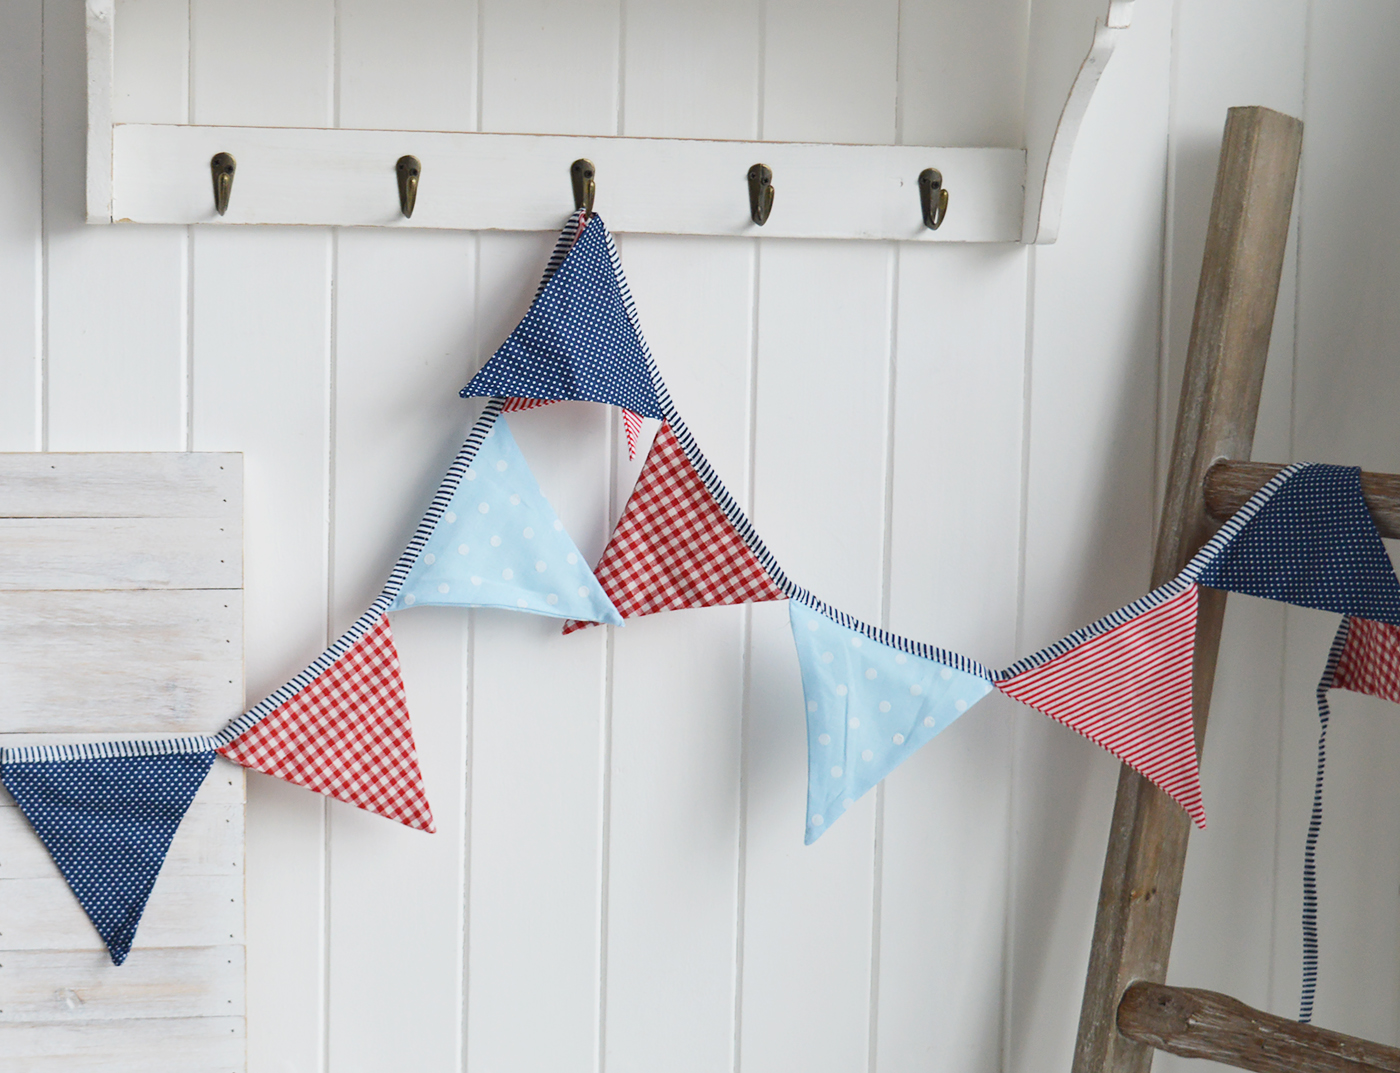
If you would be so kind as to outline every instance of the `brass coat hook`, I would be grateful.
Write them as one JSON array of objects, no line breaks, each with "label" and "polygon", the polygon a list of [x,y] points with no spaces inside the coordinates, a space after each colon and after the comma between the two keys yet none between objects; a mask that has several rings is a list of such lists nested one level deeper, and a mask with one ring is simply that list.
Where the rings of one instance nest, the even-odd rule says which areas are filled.
[{"label": "brass coat hook", "polygon": [[923,223],[928,229],[936,230],[941,226],[946,216],[949,200],[949,191],[942,186],[943,180],[940,170],[928,168],[919,175],[919,184]]},{"label": "brass coat hook", "polygon": [[236,168],[236,162],[233,156],[226,152],[219,152],[211,158],[210,163],[216,212],[221,216],[225,215],[229,205],[232,185]]},{"label": "brass coat hook", "polygon": [[773,208],[775,193],[772,183],[773,172],[766,164],[758,163],[750,168],[747,176],[752,222],[760,227],[765,224]]},{"label": "brass coat hook", "polygon": [[596,168],[590,160],[581,158],[573,162],[570,169],[575,208],[584,212],[586,216],[592,216],[596,190]]},{"label": "brass coat hook", "polygon": [[399,201],[402,215],[406,218],[411,218],[414,210],[421,168],[420,160],[412,155],[404,155],[397,160],[396,167]]}]

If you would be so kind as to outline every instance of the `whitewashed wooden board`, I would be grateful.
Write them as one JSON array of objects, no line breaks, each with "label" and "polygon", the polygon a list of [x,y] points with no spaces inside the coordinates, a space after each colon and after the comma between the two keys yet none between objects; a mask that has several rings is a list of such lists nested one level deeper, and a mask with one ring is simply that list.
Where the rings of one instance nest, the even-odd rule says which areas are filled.
[{"label": "whitewashed wooden board", "polygon": [[[0,746],[213,732],[243,707],[241,454],[25,454],[0,454]],[[98,934],[11,796],[0,792],[0,1052],[6,1069],[34,1071],[85,1069],[238,1073],[245,1068],[244,780],[242,769],[219,760],[178,830],[149,902],[131,954],[123,966],[112,966]]]}]

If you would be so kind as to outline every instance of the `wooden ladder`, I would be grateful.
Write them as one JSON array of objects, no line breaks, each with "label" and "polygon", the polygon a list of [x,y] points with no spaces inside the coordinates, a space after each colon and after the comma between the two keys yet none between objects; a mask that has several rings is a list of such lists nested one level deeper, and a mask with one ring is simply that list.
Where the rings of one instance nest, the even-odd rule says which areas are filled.
[{"label": "wooden ladder", "polygon": [[[1214,194],[1152,576],[1154,588],[1175,576],[1220,524],[1282,467],[1245,461],[1251,453],[1302,145],[1302,122],[1264,107],[1229,109]],[[1267,1073],[1356,1073],[1367,1070],[1400,1071],[1400,1050],[1259,1012],[1221,994],[1164,985],[1191,822],[1179,805],[1137,772],[1125,765],[1120,772],[1076,1044],[1073,1073],[1148,1073],[1155,1048]],[[1201,588],[1193,680],[1195,733],[1198,752],[1203,743],[1227,593]],[[1383,536],[1400,537],[1400,477],[1363,473],[1362,488]]]}]

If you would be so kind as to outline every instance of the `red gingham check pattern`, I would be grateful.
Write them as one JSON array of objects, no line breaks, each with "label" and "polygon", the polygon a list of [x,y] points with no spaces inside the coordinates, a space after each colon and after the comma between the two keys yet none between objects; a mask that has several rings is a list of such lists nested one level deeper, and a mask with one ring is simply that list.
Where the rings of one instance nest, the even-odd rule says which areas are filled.
[{"label": "red gingham check pattern", "polygon": [[[785,599],[713,499],[680,446],[668,423],[660,426],[635,489],[594,574],[624,619],[672,609]],[[564,627],[566,633],[590,624],[571,621]]]},{"label": "red gingham check pattern", "polygon": [[1206,827],[1192,723],[1192,679],[1198,588],[1194,585],[1175,597],[1045,663],[995,684],[1005,693],[1083,734],[1147,777],[1183,806],[1200,828]]},{"label": "red gingham check pattern", "polygon": [[309,685],[218,752],[241,765],[276,776],[429,833],[436,830],[420,775],[399,666],[387,615],[354,646]]},{"label": "red gingham check pattern", "polygon": [[[629,459],[635,458],[637,445],[642,427],[642,417],[623,407],[622,414],[628,447]],[[509,398],[502,407],[502,412],[513,412],[527,410],[551,404],[558,400],[523,398]]]},{"label": "red gingham check pattern", "polygon": [[1374,696],[1400,703],[1400,628],[1383,623],[1352,617],[1347,638],[1333,675],[1332,686]]}]

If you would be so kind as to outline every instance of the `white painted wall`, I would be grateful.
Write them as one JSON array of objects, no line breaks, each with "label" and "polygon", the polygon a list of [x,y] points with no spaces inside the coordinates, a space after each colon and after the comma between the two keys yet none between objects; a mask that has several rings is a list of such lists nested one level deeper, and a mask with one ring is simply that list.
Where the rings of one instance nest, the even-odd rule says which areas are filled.
[{"label": "white painted wall", "polygon": [[[394,621],[439,834],[426,837],[257,774],[248,779],[249,1067],[257,1073],[666,1071],[1035,1073],[1068,1068],[1116,770],[1108,755],[1048,719],[994,696],[916,756],[812,848],[802,847],[804,744],[798,677],[781,606],[678,613],[561,639],[551,622],[496,612],[410,611]],[[1082,127],[1058,244],[1041,249],[623,236],[620,247],[651,343],[693,431],[791,575],[850,612],[1001,665],[1143,592],[1225,107],[1260,102],[1306,118],[1304,172],[1257,453],[1400,469],[1395,348],[1400,222],[1387,180],[1397,171],[1400,9],[1379,0],[1141,0]],[[551,235],[83,226],[83,11],[73,0],[0,0],[0,450],[234,450],[246,453],[248,696],[274,689],[350,622],[378,587],[475,412],[454,394],[526,308]],[[913,1],[679,0],[125,1],[118,6],[118,120],[1015,145],[1025,13],[1021,0],[930,7]],[[1296,1009],[1301,855],[1315,730],[1311,699],[1332,619],[1233,597],[1204,772],[1211,829],[1194,838],[1171,977],[1285,1013]],[[1323,859],[1323,971],[1317,1022],[1385,1041],[1400,1035],[1400,797],[1389,791],[1400,743],[1394,708],[1343,695],[1337,702]],[[524,452],[583,551],[597,555],[635,474],[612,414],[569,404],[511,418]]]}]

